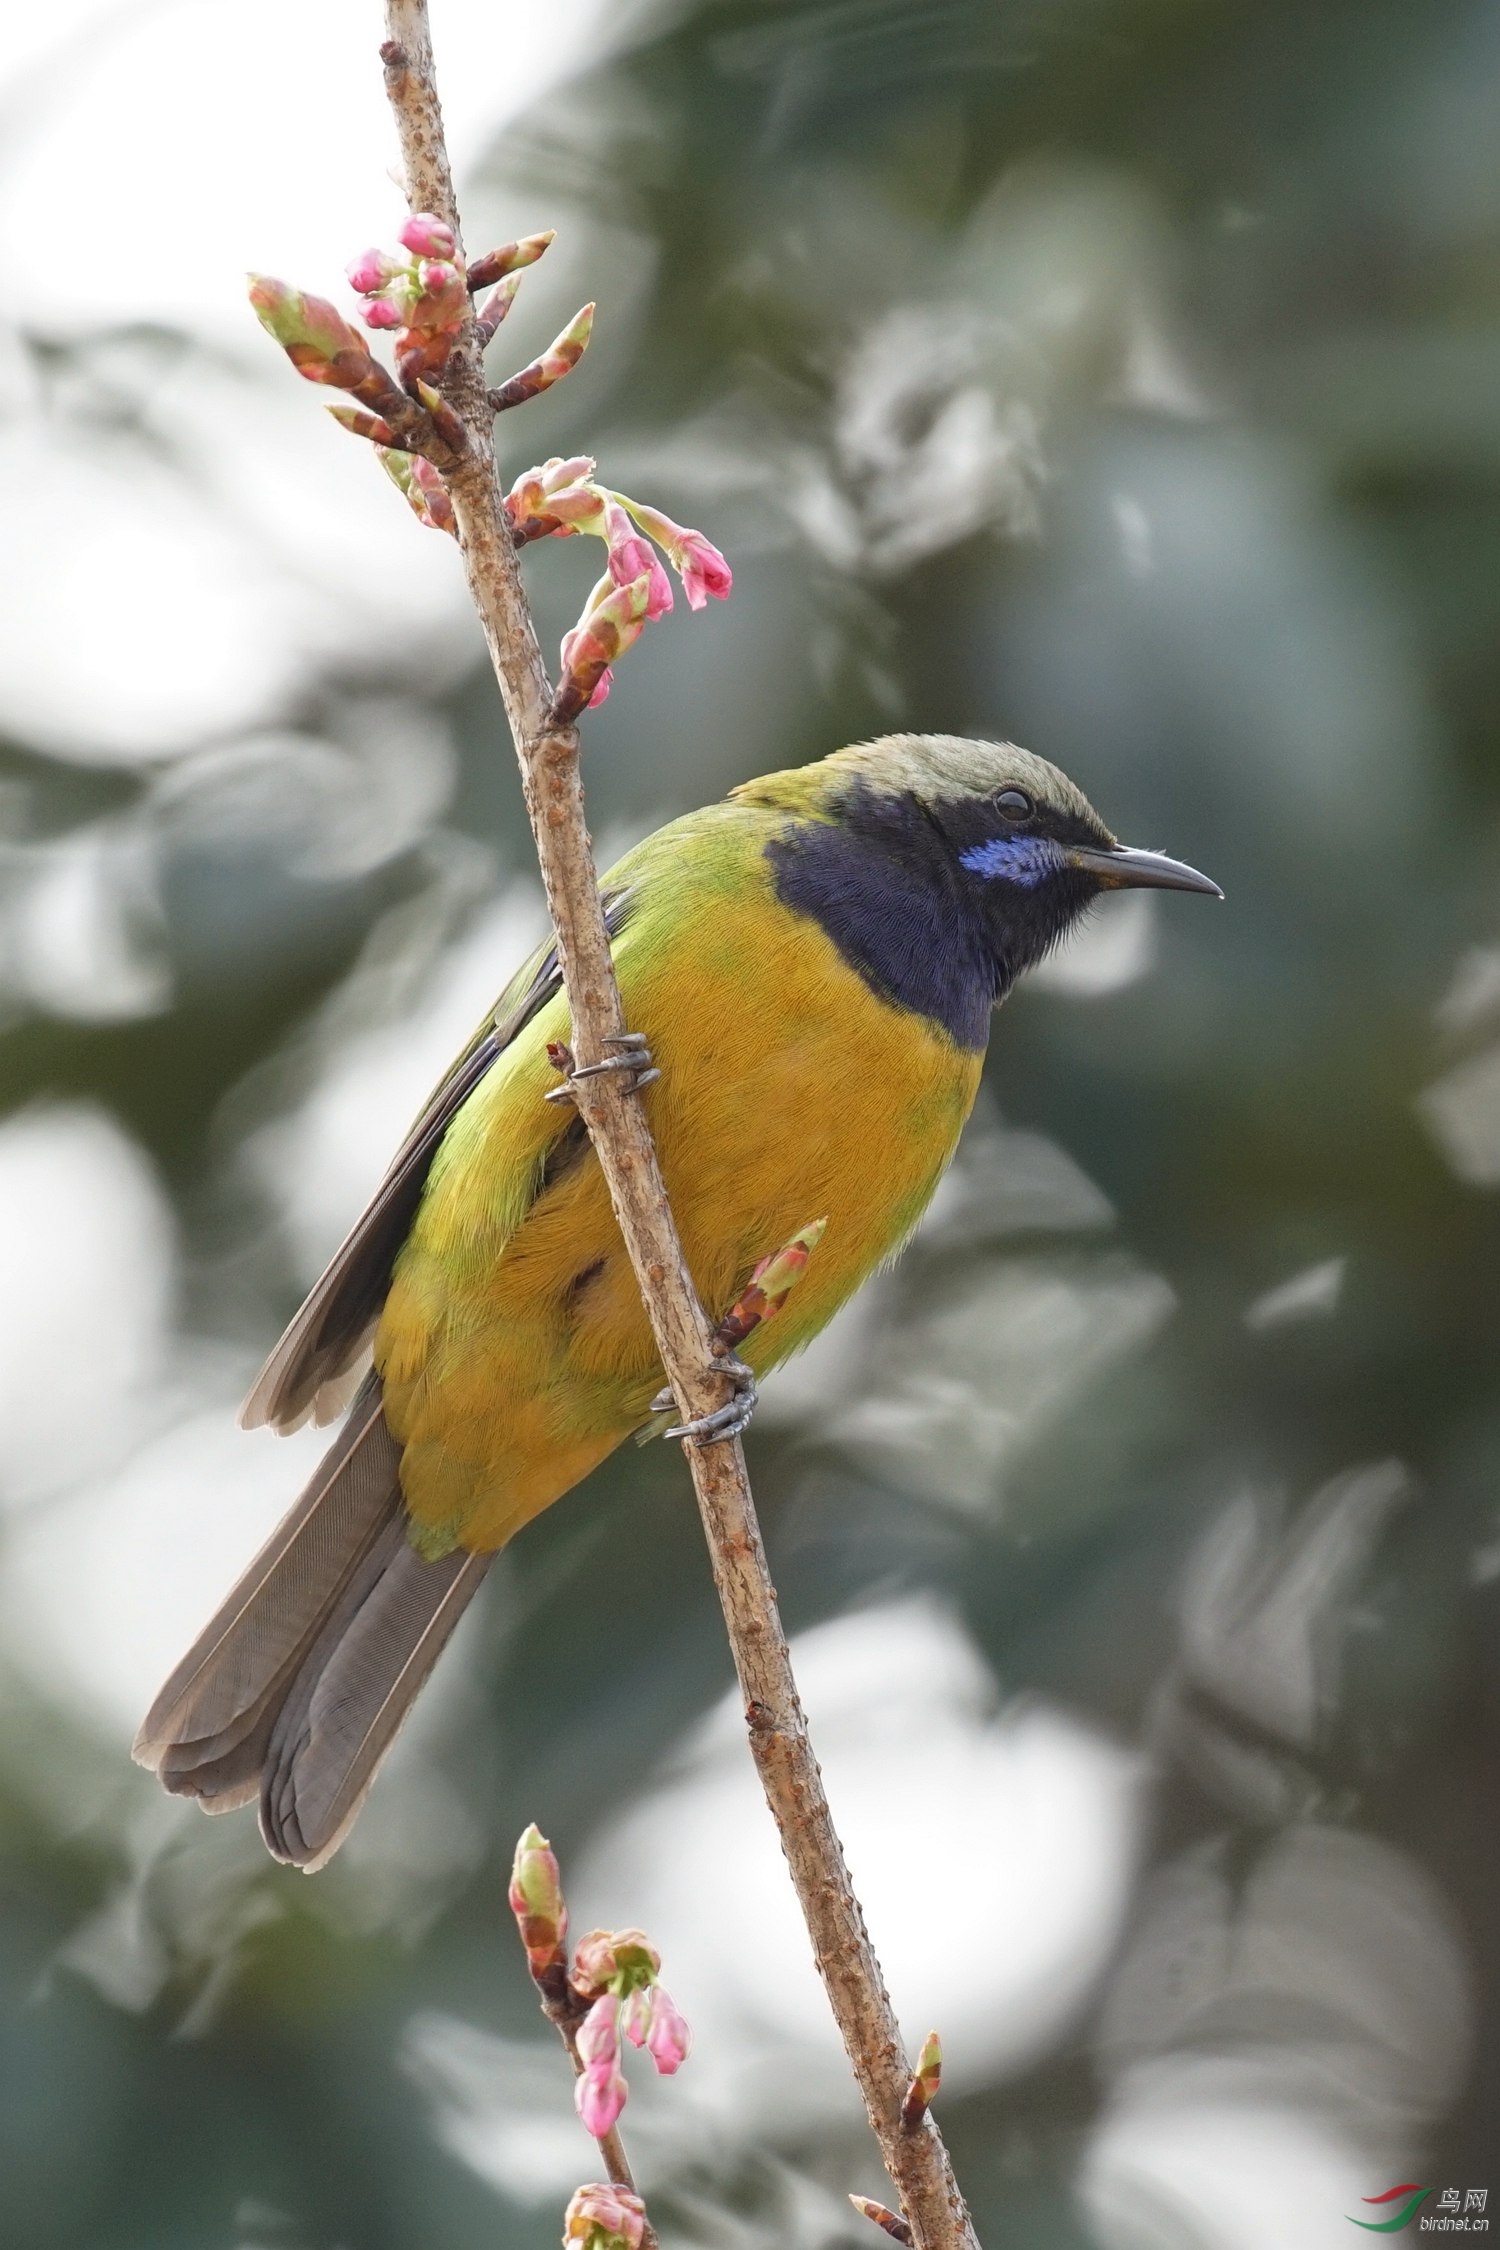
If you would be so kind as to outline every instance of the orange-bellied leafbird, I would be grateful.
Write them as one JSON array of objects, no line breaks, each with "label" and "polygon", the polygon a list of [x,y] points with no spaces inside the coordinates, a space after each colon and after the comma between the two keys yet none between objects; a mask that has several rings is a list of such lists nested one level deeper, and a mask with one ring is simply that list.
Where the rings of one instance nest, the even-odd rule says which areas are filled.
[{"label": "orange-bellied leafbird", "polygon": [[[262,1832],[274,1855],[309,1869],[324,1863],[345,1835],[397,1728],[497,1550],[650,1419],[663,1374],[597,1163],[576,1108],[547,1102],[570,1027],[554,951],[524,966],[420,1115],[372,1200],[277,1347],[247,1402],[244,1421],[285,1430],[353,1405],[312,1482],[163,1688],[135,1745],[166,1787],[217,1812],[259,1797]],[[1217,886],[1176,860],[1121,847],[1065,775],[1023,749],[956,738],[895,735],[738,787],[727,800],[667,825],[628,854],[602,881],[625,1013],[660,1075],[641,1088],[691,1271],[711,1319],[725,1315],[761,1259],[817,1217],[827,1228],[787,1308],[743,1346],[750,1369],[761,1374],[809,1340],[912,1232],[950,1160],[976,1093],[995,1006],[1103,890],[1138,885],[1216,893]]]}]

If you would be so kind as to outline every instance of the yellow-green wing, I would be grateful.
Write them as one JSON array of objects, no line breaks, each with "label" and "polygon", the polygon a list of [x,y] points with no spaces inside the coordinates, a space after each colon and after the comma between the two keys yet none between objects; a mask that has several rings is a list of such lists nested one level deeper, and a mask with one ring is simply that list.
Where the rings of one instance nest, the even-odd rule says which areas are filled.
[{"label": "yellow-green wing", "polygon": [[[396,1257],[410,1229],[434,1156],[454,1117],[502,1053],[562,985],[556,944],[542,945],[517,973],[420,1112],[378,1187],[270,1355],[241,1409],[241,1426],[293,1430],[310,1418],[321,1424],[343,1412],[361,1375]],[[616,935],[628,919],[633,897],[628,888],[603,892],[607,929]]]}]

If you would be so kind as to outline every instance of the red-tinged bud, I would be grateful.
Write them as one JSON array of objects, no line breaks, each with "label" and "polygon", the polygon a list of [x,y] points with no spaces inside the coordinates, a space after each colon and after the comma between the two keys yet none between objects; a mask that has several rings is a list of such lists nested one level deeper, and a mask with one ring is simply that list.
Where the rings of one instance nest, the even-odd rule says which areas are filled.
[{"label": "red-tinged bud", "polygon": [[783,1247],[757,1264],[748,1285],[716,1329],[716,1339],[734,1348],[762,1322],[775,1316],[804,1272],[809,1258],[826,1231],[827,1219],[820,1219],[802,1230]]},{"label": "red-tinged bud", "polygon": [[250,276],[249,297],[258,318],[306,379],[352,389],[360,373],[370,367],[369,355],[357,331],[346,322],[331,303],[268,276]]},{"label": "red-tinged bud", "polygon": [[396,330],[403,326],[406,318],[405,309],[392,297],[377,297],[366,303],[361,309],[361,316],[369,328],[377,330]]},{"label": "red-tinged bud", "polygon": [[423,294],[436,296],[460,281],[459,269],[450,262],[430,260],[419,263],[417,269],[417,279]]},{"label": "red-tinged bud", "polygon": [[510,1905],[516,1915],[531,1974],[538,1981],[566,1970],[567,1913],[561,1888],[559,1865],[547,1842],[533,1823],[522,1835],[517,1844],[508,1896]]},{"label": "red-tinged bud", "polygon": [[857,2211],[909,2250],[914,2240],[910,2226],[905,2220],[874,2199],[852,2194],[847,2198]]},{"label": "red-tinged bud", "polygon": [[651,580],[644,573],[627,587],[614,586],[608,576],[597,584],[578,626],[564,640],[562,646],[563,675],[550,714],[555,724],[568,724],[584,709],[602,702],[609,691],[609,669],[644,629]]},{"label": "red-tinged bud", "polygon": [[591,336],[595,307],[591,302],[583,308],[538,359],[489,394],[490,404],[497,413],[534,398],[571,372],[586,351]]},{"label": "red-tinged bud", "polygon": [[600,2183],[580,2187],[570,2200],[565,2216],[563,2250],[640,2250],[644,2235],[645,2208],[641,2198],[633,2191],[617,2185]]},{"label": "red-tinged bud", "polygon": [[433,464],[422,456],[413,456],[412,485],[420,493],[425,512],[425,520],[430,527],[457,536],[457,524],[446,482]]},{"label": "red-tinged bud", "polygon": [[469,286],[473,289],[485,288],[535,263],[555,239],[555,230],[548,230],[508,243],[470,263],[468,271]]},{"label": "red-tinged bud", "polygon": [[513,274],[503,279],[475,314],[481,349],[490,342],[510,310],[520,286],[520,274]]},{"label": "red-tinged bud", "polygon": [[934,2031],[928,2034],[920,2051],[916,2066],[903,2099],[901,2118],[903,2126],[910,2130],[915,2128],[939,2090],[942,2072],[942,2049],[939,2035]]},{"label": "red-tinged bud", "polygon": [[423,212],[411,215],[400,228],[398,238],[404,247],[418,257],[453,260],[456,249],[456,239],[453,229],[435,215]]},{"label": "red-tinged bud", "polygon": [[367,407],[389,419],[405,411],[405,402],[387,370],[371,355],[359,334],[329,303],[268,277],[252,277],[251,302],[263,324],[281,345],[304,379],[352,392]]},{"label": "red-tinged bud", "polygon": [[326,411],[347,430],[383,447],[396,446],[396,433],[384,419],[352,406],[332,405]]},{"label": "red-tinged bud", "polygon": [[450,496],[439,472],[424,457],[377,446],[377,456],[419,520],[426,527],[456,535],[456,522]]},{"label": "red-tinged bud", "polygon": [[458,413],[434,386],[420,380],[416,383],[416,391],[419,402],[427,411],[439,434],[454,452],[461,454],[467,450],[468,440],[464,424]]},{"label": "red-tinged bud", "polygon": [[346,267],[346,276],[353,289],[363,295],[375,295],[405,270],[404,264],[376,246],[363,252]]}]

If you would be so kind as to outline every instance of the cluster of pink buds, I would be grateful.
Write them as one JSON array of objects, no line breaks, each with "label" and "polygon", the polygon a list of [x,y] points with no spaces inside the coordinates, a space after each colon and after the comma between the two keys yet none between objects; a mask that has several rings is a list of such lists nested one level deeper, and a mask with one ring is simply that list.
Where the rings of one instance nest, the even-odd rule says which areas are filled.
[{"label": "cluster of pink buds", "polygon": [[[414,213],[400,229],[398,252],[369,248],[346,269],[368,329],[395,332],[396,379],[372,354],[363,336],[329,303],[271,277],[251,276],[250,296],[259,318],[307,380],[346,391],[358,403],[330,409],[345,428],[376,445],[384,467],[424,526],[457,535],[458,525],[446,480],[470,453],[469,432],[440,385],[478,288],[493,290],[473,314],[481,347],[491,339],[514,299],[522,272],[542,256],[554,237],[549,230],[508,243],[464,266],[454,229],[433,213]],[[549,461],[519,478],[504,502],[515,544],[586,533],[605,543],[608,565],[562,645],[562,673],[549,717],[564,726],[609,694],[613,665],[649,623],[674,607],[671,584],[661,556],[677,571],[691,610],[729,596],[733,576],[723,554],[702,534],[595,481],[595,462],[583,456]],[[537,397],[576,367],[590,340],[595,308],[586,304],[542,355],[487,395],[491,411],[502,411]]]},{"label": "cluster of pink buds", "polygon": [[517,1841],[509,1893],[531,1974],[555,2019],[578,2023],[573,2039],[582,2070],[574,2093],[579,2116],[595,2139],[611,2133],[628,2096],[620,2056],[620,2035],[648,2050],[659,2073],[673,2075],[690,2052],[690,2029],[660,1982],[660,1955],[640,1930],[593,1931],[579,1941],[570,1970],[566,1943],[568,1922],[557,1859],[534,1824]]},{"label": "cluster of pink buds", "polygon": [[562,672],[552,717],[560,724],[607,697],[613,661],[638,637],[645,625],[673,608],[671,583],[657,553],[658,546],[679,573],[690,609],[703,609],[709,596],[726,600],[733,586],[732,573],[723,555],[701,532],[683,527],[662,513],[596,482],[591,457],[554,458],[521,474],[505,498],[505,507],[516,543],[580,534],[599,538],[607,548],[607,573],[596,583],[578,623],[562,643]]},{"label": "cluster of pink buds", "polygon": [[580,2187],[570,2200],[565,2215],[563,2239],[564,2250],[640,2250],[645,2229],[645,2209],[640,2197],[630,2190],[613,2184],[598,2183]]},{"label": "cluster of pink buds", "polygon": [[368,327],[397,331],[397,373],[408,388],[419,378],[433,383],[442,374],[469,311],[469,286],[452,228],[431,213],[417,213],[408,218],[398,233],[404,256],[369,248],[346,269],[350,285],[366,300],[361,313]]},{"label": "cluster of pink buds", "polygon": [[577,2033],[577,2048],[585,2067],[575,2089],[579,2117],[596,2138],[611,2131],[625,2103],[628,2089],[620,2068],[620,2034],[649,2052],[659,2073],[672,2076],[690,2052],[691,2037],[688,2025],[659,1981],[660,1955],[639,1930],[593,1932],[579,1942],[569,1980],[574,1991],[591,2005]]}]

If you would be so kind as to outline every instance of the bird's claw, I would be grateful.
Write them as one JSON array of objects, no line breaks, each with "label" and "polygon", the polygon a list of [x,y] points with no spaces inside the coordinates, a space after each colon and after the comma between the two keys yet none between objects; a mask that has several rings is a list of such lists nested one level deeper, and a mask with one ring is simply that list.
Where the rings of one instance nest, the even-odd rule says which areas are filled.
[{"label": "bird's claw", "polygon": [[[665,1429],[664,1437],[699,1444],[724,1442],[739,1436],[748,1425],[758,1402],[758,1390],[753,1372],[739,1360],[730,1358],[718,1361],[718,1370],[734,1382],[734,1394],[725,1405],[708,1414]],[[653,1401],[653,1410],[668,1411],[676,1402],[668,1391],[659,1395],[664,1402],[660,1407]]]},{"label": "bird's claw", "polygon": [[625,1032],[617,1035],[606,1035],[603,1044],[622,1050],[592,1065],[569,1067],[563,1084],[542,1097],[550,1103],[571,1098],[575,1081],[601,1074],[623,1072],[633,1073],[625,1090],[636,1094],[661,1077],[661,1071],[655,1066],[644,1033]]}]

